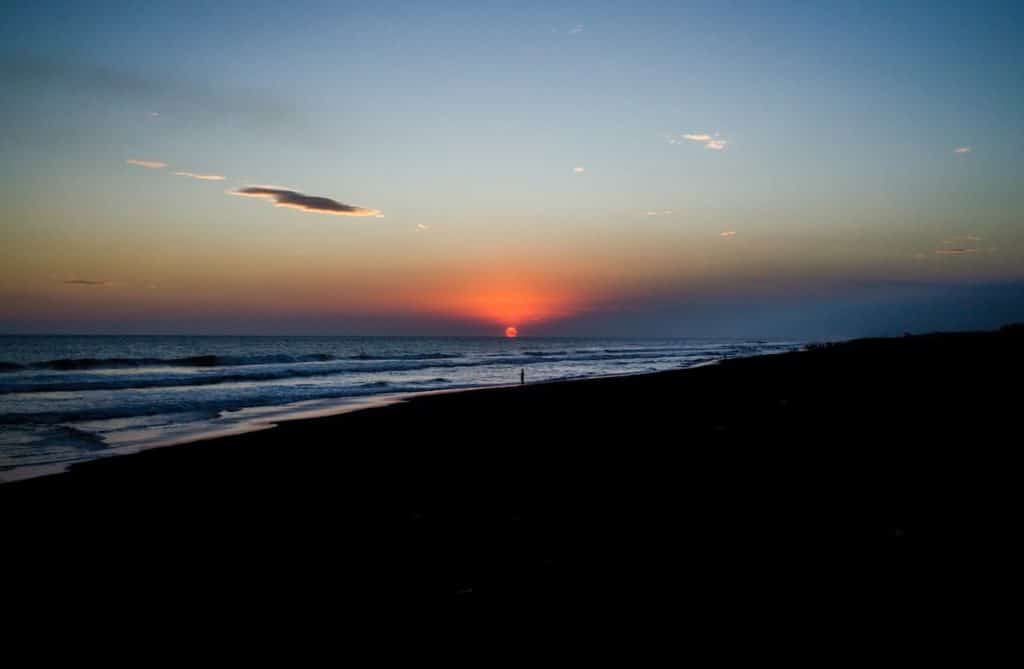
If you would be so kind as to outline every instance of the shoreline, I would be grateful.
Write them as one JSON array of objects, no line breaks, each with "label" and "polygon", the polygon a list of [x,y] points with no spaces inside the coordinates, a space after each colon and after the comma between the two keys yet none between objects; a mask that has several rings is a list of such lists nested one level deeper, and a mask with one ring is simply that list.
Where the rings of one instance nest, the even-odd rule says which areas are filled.
[{"label": "shoreline", "polygon": [[[0,469],[0,487],[11,483],[64,474],[72,468],[96,461],[129,456],[151,450],[208,442],[227,437],[243,435],[276,428],[283,424],[342,415],[389,406],[424,396],[460,393],[520,387],[520,384],[511,383],[372,395],[316,400],[306,400],[291,404],[244,407],[236,412],[261,411],[269,416],[259,416],[217,429],[179,436],[169,436],[145,444],[107,445],[103,455],[89,459]],[[638,376],[638,377],[683,371],[716,365],[730,358],[700,362],[685,368],[630,373],[581,376],[537,381],[526,385],[559,384]],[[303,410],[302,405],[323,404],[321,409]],[[789,351],[762,353],[750,357],[778,355]]]},{"label": "shoreline", "polygon": [[251,407],[243,408],[237,411],[263,410],[272,415],[275,408],[284,411],[294,409],[283,418],[265,417],[256,417],[220,429],[197,433],[191,436],[170,437],[139,445],[109,445],[105,454],[93,459],[19,467],[0,471],[0,486],[11,483],[67,473],[71,468],[100,460],[129,456],[148,451],[216,440],[227,437],[249,434],[274,428],[283,423],[333,416],[390,405],[404,400],[406,396],[413,396],[418,393],[408,393],[391,395],[385,394],[351,398],[339,398],[331,402],[333,406],[317,410],[300,410],[299,405],[324,402],[319,400],[310,400],[287,405]]}]

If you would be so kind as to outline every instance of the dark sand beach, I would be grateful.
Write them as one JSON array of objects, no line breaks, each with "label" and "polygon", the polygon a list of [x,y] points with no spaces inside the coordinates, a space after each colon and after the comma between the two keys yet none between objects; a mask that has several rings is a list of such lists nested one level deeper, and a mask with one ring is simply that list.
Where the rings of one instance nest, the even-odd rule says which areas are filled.
[{"label": "dark sand beach", "polygon": [[257,588],[262,596],[375,592],[392,595],[529,596],[610,593],[644,596],[762,585],[827,583],[845,578],[840,565],[885,565],[895,547],[936,525],[950,540],[980,527],[963,501],[999,476],[991,456],[1013,440],[1023,363],[1021,330],[1008,328],[1000,332],[929,335],[854,341],[802,352],[735,360],[691,370],[424,396],[392,406],[284,424],[274,429],[80,464],[66,473],[0,486],[9,563],[47,564],[70,580],[131,578],[143,590],[203,582],[222,590]]}]

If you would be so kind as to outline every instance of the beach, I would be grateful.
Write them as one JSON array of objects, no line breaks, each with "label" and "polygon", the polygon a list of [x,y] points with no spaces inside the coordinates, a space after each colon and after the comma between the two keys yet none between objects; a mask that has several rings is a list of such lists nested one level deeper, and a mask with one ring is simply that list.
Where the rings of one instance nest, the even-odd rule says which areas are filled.
[{"label": "beach", "polygon": [[11,560],[68,558],[110,577],[140,567],[168,582],[219,581],[222,587],[242,587],[255,573],[266,592],[314,587],[323,592],[375,591],[399,595],[438,594],[522,596],[708,588],[725,574],[817,575],[830,559],[888,550],[940,516],[954,534],[965,523],[936,481],[955,470],[963,491],[981,486],[989,451],[1006,445],[1018,394],[1008,390],[1024,369],[1019,328],[1000,331],[861,340],[677,371],[435,394],[342,415],[294,421],[269,429],[73,465],[68,472],[0,486]]},{"label": "beach", "polygon": [[718,360],[799,349],[801,342],[730,339],[706,340],[692,339],[448,337],[256,336],[36,336],[0,336],[0,484],[60,470],[74,463],[252,431],[287,420],[338,413],[424,392],[501,386],[519,382],[522,374],[530,382],[633,374],[691,367]]}]

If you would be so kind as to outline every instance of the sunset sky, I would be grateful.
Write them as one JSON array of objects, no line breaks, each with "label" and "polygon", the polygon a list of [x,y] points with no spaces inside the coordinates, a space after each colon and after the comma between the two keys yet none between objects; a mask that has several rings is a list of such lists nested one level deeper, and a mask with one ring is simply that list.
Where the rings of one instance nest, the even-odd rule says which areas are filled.
[{"label": "sunset sky", "polygon": [[436,2],[80,2],[17,2],[0,23],[0,197],[0,333],[495,334],[516,325],[521,335],[732,336],[833,337],[992,326],[1024,318],[1024,12],[1019,3],[857,2]]}]

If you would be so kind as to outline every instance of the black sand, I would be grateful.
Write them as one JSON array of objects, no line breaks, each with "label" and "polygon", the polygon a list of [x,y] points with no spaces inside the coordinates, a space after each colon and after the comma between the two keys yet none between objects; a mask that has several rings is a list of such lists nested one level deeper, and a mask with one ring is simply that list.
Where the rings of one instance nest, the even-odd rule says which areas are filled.
[{"label": "black sand", "polygon": [[970,516],[979,506],[969,499],[1000,478],[996,454],[1014,442],[1024,358],[1020,330],[855,341],[807,352],[731,361],[711,367],[641,376],[558,383],[422,397],[403,404],[338,416],[290,423],[265,431],[77,465],[65,474],[0,486],[8,559],[38,571],[41,564],[70,578],[132,579],[141,588],[162,589],[196,584],[233,591],[257,588],[262,596],[334,596],[363,591],[402,596],[430,593],[468,597],[621,594],[644,596],[790,583],[808,587],[848,577],[851,564],[890,570],[891,550],[935,527],[949,540],[992,529]]}]

